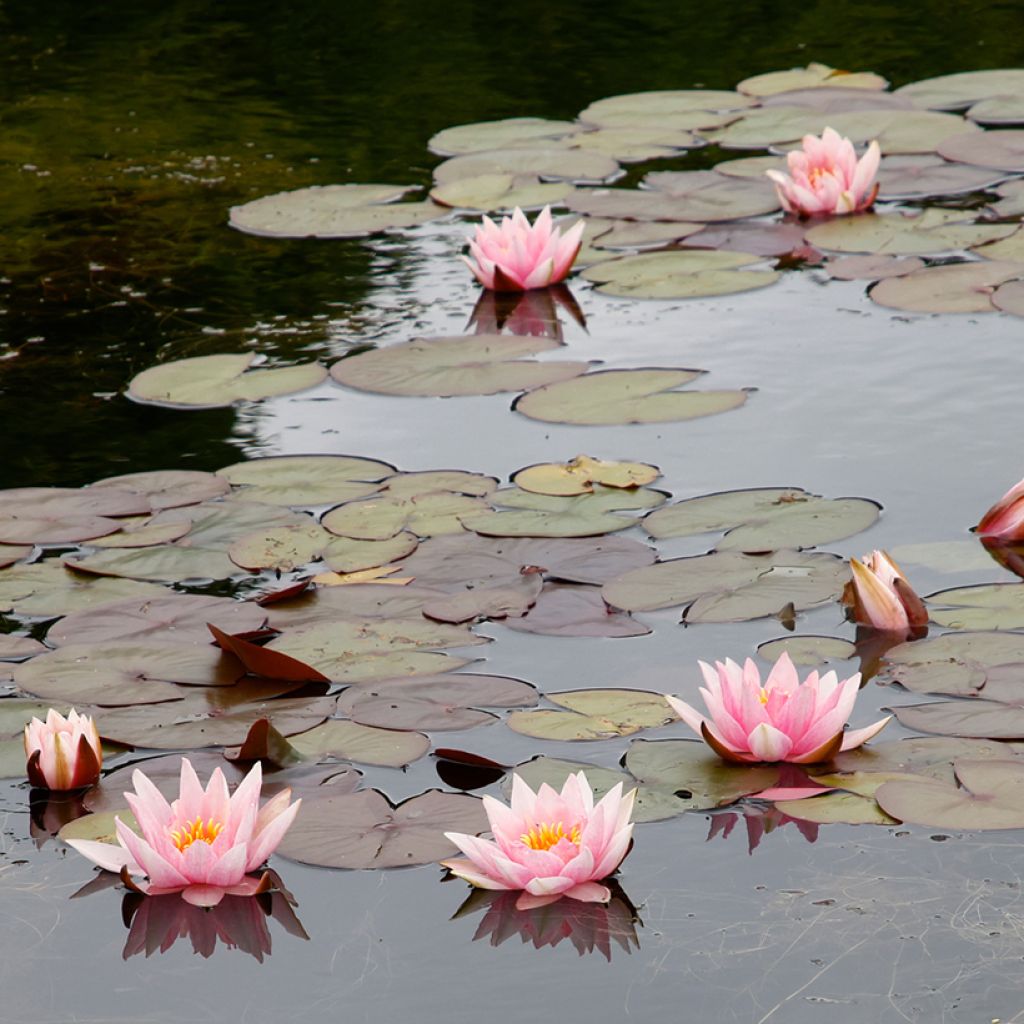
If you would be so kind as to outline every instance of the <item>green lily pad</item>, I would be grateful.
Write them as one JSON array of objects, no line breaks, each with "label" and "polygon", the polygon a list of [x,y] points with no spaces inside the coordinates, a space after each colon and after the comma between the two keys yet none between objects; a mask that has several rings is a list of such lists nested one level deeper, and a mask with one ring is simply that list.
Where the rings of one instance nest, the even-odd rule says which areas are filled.
[{"label": "green lily pad", "polygon": [[954,696],[978,696],[986,684],[990,673],[996,667],[1013,664],[1021,660],[1022,646],[1020,634],[995,631],[952,633],[899,645],[888,652],[885,659],[887,675],[912,692],[948,694]]},{"label": "green lily pad", "polygon": [[769,285],[779,278],[775,271],[740,271],[736,268],[761,261],[763,257],[755,254],[714,250],[676,250],[669,252],[642,253],[603,262],[585,269],[581,276],[597,284],[597,290],[605,294],[637,298],[689,298],[735,293]]},{"label": "green lily pad", "polygon": [[788,654],[796,665],[817,667],[832,661],[846,661],[856,656],[856,646],[849,641],[838,637],[807,635],[786,636],[760,644],[757,649],[758,655],[766,660],[774,662],[784,652]]},{"label": "green lily pad", "polygon": [[846,792],[833,792],[809,799],[776,801],[775,807],[788,816],[799,820],[823,824],[833,823],[887,825],[898,824],[899,820],[885,813],[873,797]]},{"label": "green lily pad", "polygon": [[716,546],[718,550],[762,551],[784,548],[806,548],[844,538],[867,529],[878,519],[880,506],[871,500],[859,498],[824,499],[798,488],[760,488],[725,492],[688,499],[654,511],[644,518],[643,525],[647,532],[657,539],[695,535],[715,530],[727,530],[726,534]]},{"label": "green lily pad", "polygon": [[421,619],[404,619],[332,620],[294,628],[269,643],[267,649],[285,654],[315,668],[335,682],[352,682],[413,675],[431,675],[453,670],[467,663],[467,659],[451,657],[438,652],[444,648],[473,646],[490,642],[462,627]]},{"label": "green lily pad", "polygon": [[394,728],[379,728],[353,721],[332,719],[290,738],[290,744],[297,753],[308,759],[321,759],[328,756],[363,764],[393,767],[402,767],[422,758],[430,748],[428,737],[414,731],[400,731]]},{"label": "green lily pad", "polygon": [[529,117],[521,117],[492,121],[471,123],[444,129],[431,137],[427,144],[432,153],[448,156],[486,151],[504,147],[536,144],[540,141],[563,138],[578,129],[574,122],[551,120]]},{"label": "green lily pad", "polygon": [[938,109],[955,109],[964,108],[986,98],[1018,93],[1024,90],[1024,70],[1013,68],[962,72],[940,76],[910,83],[896,90],[896,95],[908,98],[917,106]]},{"label": "green lily pad", "polygon": [[221,551],[198,547],[182,547],[174,545],[133,549],[100,551],[83,557],[65,560],[65,564],[78,572],[104,576],[122,577],[137,580],[176,583],[188,580],[219,580],[242,574],[242,570]]},{"label": "green lily pad", "polygon": [[[235,464],[219,469],[218,474],[240,489],[239,494],[245,501],[290,506],[310,506],[341,502],[369,495],[380,489],[380,482],[395,472],[395,466],[376,460],[344,455],[269,456]],[[263,525],[286,525],[291,522],[304,523],[304,518],[292,518],[286,523],[275,524],[264,521]],[[250,530],[262,524],[254,522]]]},{"label": "green lily pad", "polygon": [[990,740],[934,736],[930,737],[913,737],[892,741],[874,742],[866,746],[837,754],[824,770],[819,766],[806,766],[812,774],[818,772],[826,785],[836,785],[834,773],[870,775],[881,773],[908,773],[953,781],[952,765],[955,760],[963,758],[974,760],[1000,760],[1024,754],[1024,745]]},{"label": "green lily pad", "polygon": [[599,740],[632,734],[642,729],[665,725],[676,718],[662,695],[638,690],[601,689],[572,691],[545,695],[549,701],[569,711],[559,711],[547,709],[513,712],[507,719],[508,726],[515,732],[540,739],[571,741]]},{"label": "green lily pad", "polygon": [[50,628],[47,634],[47,642],[55,647],[72,643],[108,643],[121,641],[192,644],[207,644],[209,640],[208,623],[212,622],[229,634],[244,634],[260,630],[266,622],[266,612],[256,604],[224,598],[165,592],[164,597],[139,599],[135,598],[69,614]]},{"label": "green lily pad", "polygon": [[231,498],[231,500],[206,503],[188,508],[166,510],[153,519],[153,523],[184,522],[189,523],[189,530],[176,546],[184,548],[195,547],[227,553],[233,543],[256,530],[282,526],[303,526],[309,523],[309,516],[270,504]]},{"label": "green lily pad", "polygon": [[318,558],[331,539],[330,534],[311,519],[306,525],[275,527],[245,535],[233,543],[228,552],[229,559],[240,567],[252,571],[267,569],[289,572]]},{"label": "green lily pad", "polygon": [[531,210],[562,203],[573,187],[569,181],[546,183],[534,175],[503,173],[499,172],[460,178],[436,185],[430,191],[431,198],[442,206],[481,211],[511,211],[516,208]]},{"label": "green lily pad", "polygon": [[477,835],[489,827],[480,799],[464,794],[451,794],[432,790],[394,806],[376,789],[337,796],[314,795],[305,799],[297,817],[276,852],[292,860],[324,867],[355,869],[374,869],[432,863],[458,851],[444,835],[446,830]]},{"label": "green lily pad", "polygon": [[[707,172],[681,172],[697,176],[669,178],[665,188],[641,190],[592,188],[577,190],[569,194],[565,203],[569,210],[593,217],[645,221],[713,222],[737,219],[771,213],[780,207],[775,192],[759,180],[733,177]],[[673,192],[667,189],[668,182],[673,186]]]},{"label": "green lily pad", "polygon": [[414,534],[403,530],[390,538],[379,540],[366,540],[343,537],[337,537],[331,540],[323,551],[322,556],[329,568],[335,572],[348,573],[381,566],[404,558],[414,552],[419,542]]},{"label": "green lily pad", "polygon": [[51,701],[74,705],[91,704],[115,706],[178,700],[183,693],[176,683],[199,687],[231,687],[245,672],[237,659],[212,646],[123,641],[102,644],[72,643],[17,666],[14,671],[15,682],[22,690]]},{"label": "green lily pad", "polygon": [[705,744],[696,740],[653,740],[635,739],[623,759],[626,767],[641,784],[638,793],[638,805],[649,814],[654,807],[665,813],[671,808],[675,814],[688,810],[709,809],[728,805],[745,796],[749,796],[775,784],[780,774],[776,766],[741,766],[728,764],[713,754]]},{"label": "green lily pad", "polygon": [[806,66],[760,74],[743,80],[737,87],[737,91],[756,97],[764,97],[793,90],[823,87],[833,87],[884,90],[888,84],[884,78],[872,72],[850,72],[833,68],[824,64],[813,62]]},{"label": "green lily pad", "polygon": [[383,481],[385,497],[408,498],[444,491],[475,497],[485,496],[493,492],[498,486],[498,481],[495,477],[457,470],[435,470],[431,471],[407,472],[397,474]]},{"label": "green lily pad", "polygon": [[[600,220],[596,218],[588,218],[586,224],[600,225],[592,239],[593,246],[600,250],[611,249],[632,249],[657,248],[693,235],[707,226],[703,224],[682,222],[632,221]],[[612,258],[612,254],[607,254],[607,258]],[[589,262],[601,262],[597,260]]]},{"label": "green lily pad", "polygon": [[1011,234],[996,241],[973,247],[973,251],[978,255],[990,260],[1003,260],[1024,263],[1024,232],[1019,228]]},{"label": "green lily pad", "polygon": [[934,571],[945,573],[974,573],[987,571],[993,568],[991,556],[977,540],[959,540],[900,545],[888,550],[891,555],[901,566],[905,563],[924,566]]},{"label": "green lily pad", "polygon": [[661,504],[666,498],[663,493],[645,488],[622,489],[596,485],[592,492],[573,496],[557,496],[538,494],[515,487],[496,492],[489,499],[494,506],[515,511],[492,510],[461,516],[461,522],[468,529],[487,536],[516,537],[581,537],[602,535],[635,526],[634,518],[613,514],[618,511],[648,508]]},{"label": "green lily pad", "polygon": [[354,586],[343,586],[310,588],[291,598],[265,605],[269,624],[273,628],[280,630],[313,623],[340,619],[389,618],[413,618],[420,615],[424,604],[445,593],[435,588],[413,585],[401,586],[371,583]]},{"label": "green lily pad", "polygon": [[[25,726],[34,718],[45,719],[50,708],[50,703],[8,697],[0,699],[0,737],[7,739],[22,739]],[[21,770],[18,774],[22,774],[24,770],[25,755],[22,747]]]},{"label": "green lily pad", "polygon": [[902,277],[883,280],[871,288],[868,295],[876,303],[889,308],[922,313],[975,313],[996,311],[990,298],[996,287],[1009,280],[1024,277],[1024,263],[986,261],[960,263],[929,267]]},{"label": "green lily pad", "polygon": [[446,211],[430,203],[393,203],[413,186],[373,185],[330,185],[310,187],[266,196],[230,209],[228,225],[244,233],[267,237],[286,238],[352,238],[389,230],[413,227],[442,216]]},{"label": "green lily pad", "polygon": [[[662,125],[658,126],[633,125],[629,126],[609,126],[577,133],[569,138],[574,151],[605,156],[626,163],[681,156],[685,150],[703,145],[703,141],[687,131]],[[725,118],[709,115],[701,119],[719,121]]]},{"label": "green lily pad", "polygon": [[99,577],[72,572],[55,559],[29,565],[18,565],[4,570],[0,575],[0,611],[26,616],[53,617],[134,598],[142,600],[167,596],[164,588],[133,580]]},{"label": "green lily pad", "polygon": [[462,337],[419,338],[352,356],[333,364],[330,373],[336,382],[360,390],[383,394],[444,397],[464,395],[484,395],[525,389],[577,376],[589,368],[585,362],[556,361],[540,362],[521,357],[560,347],[558,343],[550,338],[506,335],[471,335]]},{"label": "green lily pad", "polygon": [[201,356],[169,362],[145,370],[135,376],[130,383],[128,393],[135,401],[178,408],[211,408],[230,405],[239,401],[255,401],[305,390],[323,382],[327,375],[326,369],[317,362],[270,369],[249,369],[256,357],[254,353]]},{"label": "green lily pad", "polygon": [[541,590],[543,578],[542,573],[527,573],[494,586],[477,586],[465,591],[439,597],[425,604],[421,612],[427,617],[441,622],[462,623],[484,618],[497,619],[523,616],[535,602]]},{"label": "green lily pad", "polygon": [[723,120],[719,113],[729,114],[754,105],[756,101],[737,92],[722,90],[698,90],[694,89],[639,92],[608,97],[593,102],[578,115],[580,121],[594,125],[616,127],[644,126],[683,129],[712,127]]},{"label": "green lily pad", "polygon": [[719,622],[740,621],[773,615],[791,603],[797,612],[838,598],[849,577],[848,567],[842,559],[827,553],[782,551],[760,555],[726,551],[665,561],[628,572],[604,586],[602,593],[609,605],[628,611],[645,611],[688,604],[684,617],[685,622]]},{"label": "green lily pad", "polygon": [[363,500],[343,504],[327,512],[321,520],[323,526],[333,534],[363,541],[384,541],[401,535],[403,531],[422,537],[464,533],[462,517],[485,511],[490,508],[486,500],[468,495],[441,491],[402,497],[390,497],[387,493]]},{"label": "green lily pad", "polygon": [[[933,208],[914,216],[899,214],[865,214],[828,220],[809,229],[806,234],[807,241],[820,248],[847,253],[864,253],[898,255],[926,255],[958,250],[1005,237],[1016,229],[1013,225],[971,222],[966,211]],[[929,268],[928,273],[938,268]]]},{"label": "green lily pad", "polygon": [[339,699],[338,708],[355,722],[387,729],[445,731],[464,729],[493,723],[496,719],[494,715],[479,708],[524,708],[536,705],[539,694],[530,684],[509,677],[474,674],[449,674],[411,678],[351,686]]},{"label": "green lily pad", "polygon": [[954,764],[957,786],[930,779],[891,781],[879,788],[875,796],[882,808],[901,821],[958,831],[1018,828],[1024,827],[1024,763],[1017,761],[981,761],[959,760]]},{"label": "green lily pad", "polygon": [[972,105],[967,112],[967,117],[976,122],[986,126],[993,126],[1017,124],[1024,122],[1024,102],[1019,95],[1003,95],[988,98]]},{"label": "green lily pad", "polygon": [[583,425],[614,425],[636,423],[678,422],[728,411],[744,404],[747,398],[746,391],[734,390],[678,392],[674,389],[695,379],[701,371],[680,369],[642,368],[636,369],[598,371],[575,379],[539,387],[522,395],[512,406],[515,410],[528,418],[544,422]]},{"label": "green lily pad", "polygon": [[930,155],[904,155],[900,156],[888,156],[881,161],[878,176],[880,198],[884,200],[903,199],[918,199],[949,195],[958,195],[986,188],[999,181],[1003,174],[987,169],[959,163],[952,163]]},{"label": "green lily pad", "polygon": [[900,257],[880,254],[871,255],[847,256],[828,260],[825,267],[830,277],[840,280],[864,280],[875,281],[890,277],[899,277],[924,268],[926,263],[918,257]]},{"label": "green lily pad", "polygon": [[[971,630],[1001,630],[1018,629],[1024,627],[1024,584],[1014,583],[998,583],[955,588],[938,592],[927,597],[932,621],[949,628]],[[1021,641],[1021,656],[1024,661],[1024,637]]]},{"label": "green lily pad", "polygon": [[551,146],[547,147],[522,147],[481,151],[451,158],[433,169],[435,183],[444,185],[455,181],[487,175],[503,174],[516,176],[528,175],[546,179],[599,183],[617,174],[619,170],[618,162],[610,156],[590,150]]},{"label": "green lily pad", "polygon": [[139,826],[133,815],[124,803],[118,810],[84,815],[66,824],[60,829],[58,836],[62,841],[75,840],[87,840],[103,842],[118,846],[115,817],[134,831],[139,832]]}]

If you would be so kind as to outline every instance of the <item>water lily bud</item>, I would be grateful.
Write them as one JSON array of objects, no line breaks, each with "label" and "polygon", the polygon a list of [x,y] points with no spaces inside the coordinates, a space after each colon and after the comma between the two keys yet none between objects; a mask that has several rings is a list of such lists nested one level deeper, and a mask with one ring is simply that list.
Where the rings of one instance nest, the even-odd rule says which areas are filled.
[{"label": "water lily bud", "polygon": [[852,585],[843,599],[853,607],[854,619],[858,622],[888,632],[906,632],[927,624],[929,615],[923,602],[910,585],[897,565],[885,551],[874,550],[861,561],[852,558],[850,563],[853,574]]},{"label": "water lily bud", "polygon": [[92,785],[98,780],[102,763],[102,751],[99,735],[91,717],[79,714],[72,708],[66,718],[53,709],[49,709],[45,722],[35,717],[24,729],[24,743],[27,762],[26,769],[29,780],[33,786],[57,791],[73,790]]},{"label": "water lily bud", "polygon": [[977,533],[983,537],[997,538],[1005,540],[1024,540],[1024,479],[1013,487],[987,511],[975,528]]}]

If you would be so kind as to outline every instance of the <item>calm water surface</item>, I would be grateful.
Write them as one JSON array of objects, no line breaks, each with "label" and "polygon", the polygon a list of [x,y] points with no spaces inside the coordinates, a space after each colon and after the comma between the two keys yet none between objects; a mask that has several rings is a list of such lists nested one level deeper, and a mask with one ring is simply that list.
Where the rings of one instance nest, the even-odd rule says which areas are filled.
[{"label": "calm water surface", "polygon": [[[925,541],[955,540],[1020,473],[1020,321],[1004,316],[901,317],[868,302],[863,285],[795,271],[772,289],[713,300],[626,303],[574,286],[588,325],[563,324],[570,356],[622,366],[671,365],[707,368],[707,386],[758,388],[742,411],[689,423],[619,428],[550,427],[509,413],[509,397],[395,400],[331,386],[246,408],[187,413],[134,406],[120,394],[133,374],[157,361],[248,347],[271,357],[335,359],[353,347],[464,330],[479,292],[456,259],[467,227],[455,219],[367,243],[262,241],[225,228],[229,205],[286,188],[346,181],[430,182],[427,137],[450,124],[515,115],[570,117],[599,96],[654,88],[727,87],[753,73],[815,61],[884,73],[894,84],[950,71],[1024,65],[1024,3],[855,4],[529,3],[506,7],[464,2],[306,3],[296,11],[264,3],[0,6],[0,171],[5,262],[0,283],[0,400],[4,485],[77,485],[115,473],[170,467],[215,469],[246,456],[324,451],[382,458],[406,470],[455,467],[503,476],[529,463],[587,453],[656,462],[675,498],[735,487],[794,484],[825,495],[868,495],[886,507],[871,535],[828,547],[844,554]],[[68,901],[91,871],[60,844],[31,842],[22,786],[4,792],[0,1022],[301,1022],[690,1020],[757,1023],[1024,1020],[1024,928],[1018,835],[947,836],[920,829],[823,827],[813,843],[790,822],[767,834],[750,854],[744,821],[709,840],[706,814],[641,827],[620,881],[637,910],[636,943],[620,917],[611,926],[628,948],[579,956],[568,941],[537,951],[514,931],[501,946],[474,937],[483,912],[452,919],[467,891],[434,866],[387,873],[328,872],[277,860],[310,941],[271,920],[272,954],[261,964],[237,950],[195,957],[186,938],[165,955],[122,957],[121,893],[111,889]],[[697,658],[740,657],[782,631],[775,620],[682,629],[673,610],[649,616],[651,637],[598,642],[519,635],[487,622],[486,671],[529,679],[545,692],[581,685],[682,689]],[[537,740],[482,729],[459,735],[457,744],[515,762],[537,753]],[[367,781],[398,801],[438,782],[427,759],[407,770],[367,770]],[[545,744],[544,753],[615,765],[625,743]],[[995,565],[966,577],[918,569],[918,590],[1011,577]],[[800,632],[852,634],[833,605],[800,616]],[[863,693],[854,724],[870,722],[892,694],[873,685]],[[706,537],[662,543],[665,555],[704,551]],[[718,158],[706,150],[675,164],[707,167]]]}]

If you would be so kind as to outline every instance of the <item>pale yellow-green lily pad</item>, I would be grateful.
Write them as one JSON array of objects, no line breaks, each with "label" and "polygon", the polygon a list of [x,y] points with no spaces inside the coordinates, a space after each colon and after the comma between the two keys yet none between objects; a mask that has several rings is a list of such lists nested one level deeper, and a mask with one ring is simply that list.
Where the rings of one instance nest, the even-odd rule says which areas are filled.
[{"label": "pale yellow-green lily pad", "polygon": [[929,267],[902,277],[892,278],[881,281],[870,290],[869,295],[874,302],[890,308],[921,313],[978,313],[996,311],[990,297],[997,287],[1007,281],[1024,278],[1024,263],[993,261],[976,261]]},{"label": "pale yellow-green lily pad", "polygon": [[566,463],[545,463],[527,467],[517,472],[512,479],[515,484],[524,490],[547,495],[575,495],[593,492],[595,483],[609,487],[626,488],[644,486],[653,482],[660,474],[658,467],[641,463],[607,461],[580,454]]},{"label": "pale yellow-green lily pad", "polygon": [[737,91],[756,97],[762,97],[792,90],[823,87],[857,88],[883,90],[888,84],[884,78],[872,72],[850,72],[833,68],[821,63],[813,62],[804,67],[765,73],[745,79],[738,84]]},{"label": "pale yellow-green lily pad", "polygon": [[439,155],[450,156],[496,149],[510,146],[535,145],[541,140],[559,139],[576,131],[578,126],[574,122],[552,120],[530,117],[520,117],[500,120],[472,123],[446,128],[432,136],[427,145],[430,150]]}]

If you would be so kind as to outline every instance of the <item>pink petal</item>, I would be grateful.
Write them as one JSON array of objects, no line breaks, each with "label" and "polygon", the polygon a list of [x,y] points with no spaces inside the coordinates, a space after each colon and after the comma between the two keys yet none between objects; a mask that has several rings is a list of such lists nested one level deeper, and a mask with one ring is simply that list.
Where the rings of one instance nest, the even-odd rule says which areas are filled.
[{"label": "pink petal", "polygon": [[520,911],[526,911],[543,907],[556,902],[561,898],[561,893],[552,895],[536,896],[524,891],[515,902],[515,910]]},{"label": "pink petal", "polygon": [[122,846],[93,840],[67,839],[67,844],[104,870],[115,873],[119,873],[122,867],[127,866],[130,873],[142,875],[142,870],[130,855],[128,850]]},{"label": "pink petal", "polygon": [[862,745],[878,733],[888,723],[892,716],[887,717],[869,726],[859,729],[845,731],[841,750],[845,751],[854,749]]},{"label": "pink petal", "polygon": [[439,862],[454,874],[476,887],[493,890],[513,890],[520,887],[509,884],[479,870],[471,861],[462,859],[450,859]]},{"label": "pink petal", "polygon": [[670,695],[666,695],[665,699],[680,718],[699,736],[701,735],[701,726],[706,720],[697,710],[687,703],[677,698]]},{"label": "pink petal", "polygon": [[[249,844],[248,862],[245,871],[251,871],[265,862],[276,849],[294,820],[303,802],[299,799],[272,818],[261,823],[262,811],[257,819],[255,830]],[[285,796],[291,796],[289,791]],[[273,804],[273,799],[268,805]]]},{"label": "pink petal", "polygon": [[181,895],[186,902],[196,907],[214,907],[218,905],[225,895],[225,890],[218,886],[203,884],[192,884],[182,890]]},{"label": "pink petal", "polygon": [[610,889],[593,881],[588,881],[575,886],[563,894],[568,898],[584,902],[608,903],[611,898]]},{"label": "pink petal", "polygon": [[789,737],[768,723],[761,723],[752,730],[748,738],[749,750],[760,760],[766,762],[784,761],[794,745]]}]

